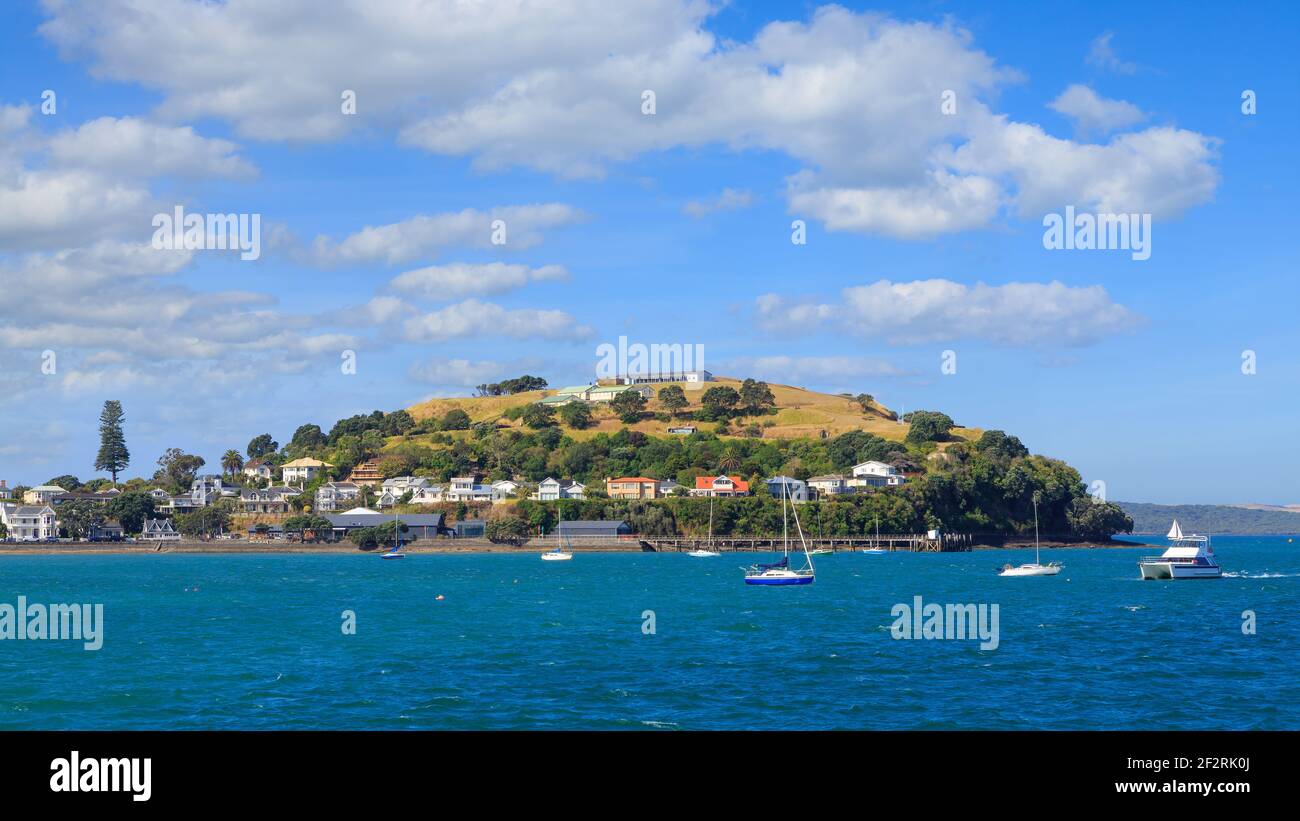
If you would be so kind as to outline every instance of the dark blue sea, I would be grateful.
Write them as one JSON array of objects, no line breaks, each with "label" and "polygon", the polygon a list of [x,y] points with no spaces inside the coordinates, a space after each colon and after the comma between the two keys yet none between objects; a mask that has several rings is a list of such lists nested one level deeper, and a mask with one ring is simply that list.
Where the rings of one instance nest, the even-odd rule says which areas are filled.
[{"label": "dark blue sea", "polygon": [[[1300,542],[1281,537],[1220,537],[1214,546],[1227,575],[1222,580],[1142,582],[1135,561],[1153,548],[1050,550],[1043,556],[1066,565],[1057,577],[1002,579],[994,568],[1033,559],[1032,551],[982,551],[960,554],[843,554],[817,558],[817,583],[806,587],[746,587],[739,566],[755,560],[753,553],[698,559],[676,554],[578,554],[568,563],[543,562],[535,555],[414,555],[386,562],[373,555],[0,556],[0,602],[103,603],[103,647],[89,652],[77,641],[0,640],[0,729],[980,729],[1300,729]],[[890,636],[895,604],[912,605],[917,595],[926,603],[999,605],[998,648],[981,651],[978,640],[900,640]],[[342,632],[344,610],[355,613],[355,635]],[[1243,631],[1246,610],[1254,614],[1253,633]]]}]

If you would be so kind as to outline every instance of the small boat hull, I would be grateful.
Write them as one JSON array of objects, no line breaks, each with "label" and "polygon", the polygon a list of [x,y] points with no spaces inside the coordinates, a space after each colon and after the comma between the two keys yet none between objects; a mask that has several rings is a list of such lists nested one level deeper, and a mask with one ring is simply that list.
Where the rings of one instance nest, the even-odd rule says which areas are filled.
[{"label": "small boat hull", "polygon": [[704,550],[692,550],[687,553],[688,556],[695,557],[716,557],[720,556],[720,553],[714,551]]},{"label": "small boat hull", "polygon": [[568,561],[573,558],[571,553],[563,552],[549,552],[541,554],[541,559],[545,561]]},{"label": "small boat hull", "polygon": [[799,574],[791,572],[779,574],[763,574],[744,577],[746,585],[777,586],[804,585],[813,583],[815,576],[807,574]]},{"label": "small boat hull", "polygon": [[1221,578],[1222,574],[1221,568],[1216,565],[1203,565],[1186,563],[1154,561],[1156,562],[1139,562],[1142,580],[1167,580],[1188,579]]},{"label": "small boat hull", "polygon": [[405,554],[399,553],[385,553],[381,554],[381,558],[387,560],[401,559],[405,558]]},{"label": "small boat hull", "polygon": [[1062,568],[1057,564],[1042,565],[1032,564],[1027,564],[1016,567],[1006,567],[998,575],[1005,577],[1036,576],[1049,576],[1059,574]]},{"label": "small boat hull", "polygon": [[869,548],[861,551],[861,553],[868,555],[884,555],[889,551],[879,548]]}]

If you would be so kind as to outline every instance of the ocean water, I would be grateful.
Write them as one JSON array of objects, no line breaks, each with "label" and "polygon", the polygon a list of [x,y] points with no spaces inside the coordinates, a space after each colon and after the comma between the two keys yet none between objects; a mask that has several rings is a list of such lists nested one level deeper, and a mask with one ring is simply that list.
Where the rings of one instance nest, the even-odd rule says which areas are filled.
[{"label": "ocean water", "polygon": [[[0,602],[87,602],[104,604],[104,647],[90,652],[74,641],[0,641],[0,729],[738,729],[1300,729],[1300,538],[1222,537],[1214,545],[1228,577],[1217,581],[1141,582],[1135,562],[1152,548],[1051,550],[1045,555],[1066,565],[1057,577],[1001,579],[993,571],[1003,563],[1032,560],[1032,551],[819,556],[817,582],[807,587],[768,588],[743,586],[739,566],[755,560],[753,553],[698,559],[676,554],[577,554],[571,563],[541,562],[536,555],[412,555],[396,563],[368,555],[0,556]],[[891,609],[920,595],[925,603],[999,605],[999,647],[981,651],[977,640],[894,640]],[[356,614],[356,634],[341,631],[345,609]],[[1243,634],[1243,610],[1255,612],[1255,634]],[[642,631],[652,610],[654,633]]]}]

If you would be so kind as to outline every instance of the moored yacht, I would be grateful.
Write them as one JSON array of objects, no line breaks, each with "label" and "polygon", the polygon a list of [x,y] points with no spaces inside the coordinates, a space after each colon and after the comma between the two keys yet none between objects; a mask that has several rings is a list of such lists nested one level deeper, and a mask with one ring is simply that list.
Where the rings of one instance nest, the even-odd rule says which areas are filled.
[{"label": "moored yacht", "polygon": [[1222,571],[1214,555],[1209,536],[1193,535],[1184,535],[1176,519],[1167,536],[1171,545],[1160,557],[1144,557],[1138,562],[1142,580],[1154,580],[1204,578],[1221,578]]}]

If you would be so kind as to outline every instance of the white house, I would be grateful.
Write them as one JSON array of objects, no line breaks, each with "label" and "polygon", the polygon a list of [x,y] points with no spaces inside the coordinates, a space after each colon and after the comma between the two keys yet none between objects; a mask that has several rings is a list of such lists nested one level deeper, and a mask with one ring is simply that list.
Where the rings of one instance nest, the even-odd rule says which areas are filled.
[{"label": "white house", "polygon": [[259,459],[254,459],[246,463],[242,471],[243,475],[255,479],[259,479],[268,481],[272,479],[273,475],[273,469],[271,465],[264,461]]},{"label": "white house", "polygon": [[609,385],[607,386],[597,386],[589,390],[586,397],[589,402],[610,402],[620,395],[627,392],[637,392],[648,401],[653,395],[653,389],[647,385]]},{"label": "white house", "polygon": [[170,519],[164,518],[162,519],[146,519],[140,537],[141,541],[177,541],[181,539],[181,535],[176,531]]},{"label": "white house", "polygon": [[674,495],[677,490],[682,487],[676,480],[672,478],[658,481],[658,495],[661,497],[666,497]]},{"label": "white house", "polygon": [[223,494],[223,485],[221,477],[214,474],[210,474],[194,477],[191,488],[191,498],[195,507],[206,507],[217,501]]},{"label": "white house", "polygon": [[[506,499],[508,495],[499,490],[493,485],[480,485],[472,475],[467,477],[452,477],[449,488],[443,492],[443,499],[450,502],[477,501],[497,502]],[[516,484],[512,482],[508,484]]]},{"label": "white house", "polygon": [[808,484],[801,480],[786,476],[777,476],[764,480],[769,492],[775,498],[785,498],[795,503],[803,503],[809,500]]},{"label": "white house", "polygon": [[334,465],[312,458],[301,458],[282,465],[282,480],[287,484],[292,482],[302,484],[310,481]]},{"label": "white house", "polygon": [[331,513],[350,507],[350,503],[356,500],[360,495],[361,490],[359,485],[351,482],[328,482],[317,489],[315,499],[316,504],[315,513]]},{"label": "white house", "polygon": [[41,485],[28,490],[24,493],[23,501],[30,505],[44,505],[51,504],[56,496],[60,495],[66,492],[64,488],[52,485]]},{"label": "white house", "polygon": [[853,466],[850,486],[865,486],[878,487],[895,486],[903,484],[904,478],[900,472],[893,466],[882,462],[872,460]]},{"label": "white house", "polygon": [[490,485],[500,499],[507,499],[513,497],[520,487],[519,483],[512,480],[499,480]]},{"label": "white house", "polygon": [[811,477],[807,482],[808,486],[823,495],[834,495],[854,492],[848,483],[847,477],[839,474],[830,474]]},{"label": "white house", "polygon": [[0,480],[0,499],[12,499],[12,490],[7,485],[7,480]]},{"label": "white house", "polygon": [[684,382],[690,384],[695,384],[713,381],[714,376],[706,370],[694,370],[690,371],[678,371],[654,372],[643,374],[630,374],[617,377],[617,381],[623,384],[637,384],[675,382]]},{"label": "white house", "polygon": [[388,478],[383,481],[382,486],[384,490],[392,491],[399,496],[409,490],[413,491],[417,488],[425,487],[429,485],[429,481],[426,477],[406,476]]},{"label": "white house", "polygon": [[49,504],[35,505],[22,505],[5,503],[0,505],[0,521],[6,526],[8,538],[20,541],[53,540],[57,538],[57,524],[55,512]]},{"label": "white house", "polygon": [[566,498],[583,499],[585,492],[585,486],[575,481],[569,480],[561,481],[548,477],[539,484],[538,489],[530,498],[541,501],[553,501]]}]

